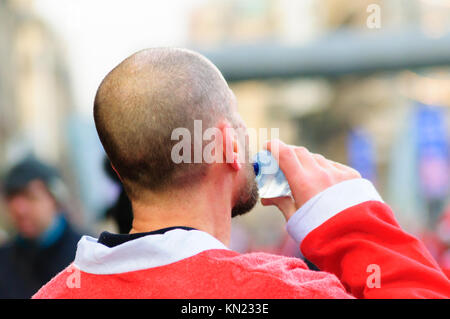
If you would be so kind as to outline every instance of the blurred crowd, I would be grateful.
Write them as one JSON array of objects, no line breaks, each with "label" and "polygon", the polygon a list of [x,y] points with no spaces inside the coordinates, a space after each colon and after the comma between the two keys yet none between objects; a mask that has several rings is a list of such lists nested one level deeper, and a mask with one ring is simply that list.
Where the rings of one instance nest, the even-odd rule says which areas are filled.
[{"label": "blurred crowd", "polygon": [[[29,155],[8,170],[1,180],[1,194],[8,213],[8,222],[12,228],[10,238],[6,239],[6,233],[0,244],[0,298],[29,298],[42,286],[50,280],[74,260],[77,243],[83,235],[92,235],[93,227],[81,227],[72,221],[69,212],[70,196],[61,175],[56,168],[38,159],[34,156]],[[114,204],[104,212],[104,218],[112,221],[115,230],[119,233],[127,233],[131,230],[132,216],[131,205],[123,189]],[[105,158],[105,171],[115,183],[121,184],[109,163]]]},{"label": "blurred crowd", "polygon": [[14,231],[14,235],[0,247],[0,298],[29,298],[44,284],[74,260],[77,243],[81,236],[81,232],[73,227],[66,216],[65,193],[64,185],[55,169],[43,163],[32,157],[28,157],[10,169],[2,181],[2,193]]}]

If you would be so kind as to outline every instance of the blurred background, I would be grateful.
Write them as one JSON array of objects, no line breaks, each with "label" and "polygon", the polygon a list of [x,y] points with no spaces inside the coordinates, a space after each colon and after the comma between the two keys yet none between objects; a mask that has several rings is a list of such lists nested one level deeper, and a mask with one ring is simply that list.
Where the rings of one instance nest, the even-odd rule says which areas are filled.
[{"label": "blurred background", "polygon": [[[96,133],[92,113],[94,95],[103,77],[128,55],[147,47],[164,46],[186,47],[201,52],[213,61],[223,73],[237,97],[242,116],[250,128],[280,128],[280,136],[285,142],[304,146],[333,160],[351,165],[375,183],[384,200],[392,207],[402,227],[425,241],[430,251],[444,268],[450,269],[450,186],[449,134],[450,78],[450,0],[190,0],[152,1],[126,0],[0,0],[0,173],[5,171],[30,153],[60,169],[70,194],[71,221],[97,236],[101,230],[119,231],[116,215],[107,212],[118,200],[121,190],[105,167],[103,150]],[[299,251],[286,235],[283,216],[273,208],[258,205],[253,212],[233,220],[232,248],[240,252],[265,251],[297,256]],[[0,203],[0,243],[14,234],[5,206]]]}]

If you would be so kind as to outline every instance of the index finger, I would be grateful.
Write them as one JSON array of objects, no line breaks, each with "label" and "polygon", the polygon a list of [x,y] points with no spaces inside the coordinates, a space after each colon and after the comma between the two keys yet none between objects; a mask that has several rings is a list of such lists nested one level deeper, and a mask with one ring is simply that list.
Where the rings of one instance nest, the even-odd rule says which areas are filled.
[{"label": "index finger", "polygon": [[291,191],[293,197],[296,202],[301,202],[301,182],[303,179],[303,167],[298,158],[293,148],[288,146],[280,140],[272,140],[267,142],[264,148],[271,152],[273,157],[277,160],[279,166],[286,178],[290,187]]}]

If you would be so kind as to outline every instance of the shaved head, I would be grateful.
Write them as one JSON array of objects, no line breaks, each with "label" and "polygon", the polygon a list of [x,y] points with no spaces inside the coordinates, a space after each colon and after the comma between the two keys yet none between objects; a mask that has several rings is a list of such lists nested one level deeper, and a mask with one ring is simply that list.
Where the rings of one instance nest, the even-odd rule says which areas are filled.
[{"label": "shaved head", "polygon": [[94,105],[94,117],[98,133],[105,150],[111,162],[121,177],[125,189],[130,199],[138,199],[144,190],[162,191],[168,187],[181,187],[188,183],[201,180],[206,174],[208,167],[207,163],[185,163],[175,164],[171,158],[171,149],[178,142],[171,139],[172,131],[177,128],[186,128],[193,133],[193,120],[201,120],[204,128],[213,127],[222,119],[227,119],[230,123],[234,122],[232,108],[234,97],[226,82],[216,67],[208,60],[197,53],[185,49],[165,48],[154,48],[137,52],[123,61],[104,78],[96,94]]}]

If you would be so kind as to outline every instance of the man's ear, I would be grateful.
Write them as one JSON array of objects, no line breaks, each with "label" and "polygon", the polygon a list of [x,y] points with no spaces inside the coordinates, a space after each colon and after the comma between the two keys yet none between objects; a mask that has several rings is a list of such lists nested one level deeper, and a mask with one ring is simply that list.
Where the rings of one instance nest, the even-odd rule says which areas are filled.
[{"label": "man's ear", "polygon": [[223,155],[225,163],[231,166],[236,171],[240,170],[242,166],[239,160],[239,145],[235,130],[231,126],[228,122],[224,122],[219,128],[221,132],[223,139]]}]

